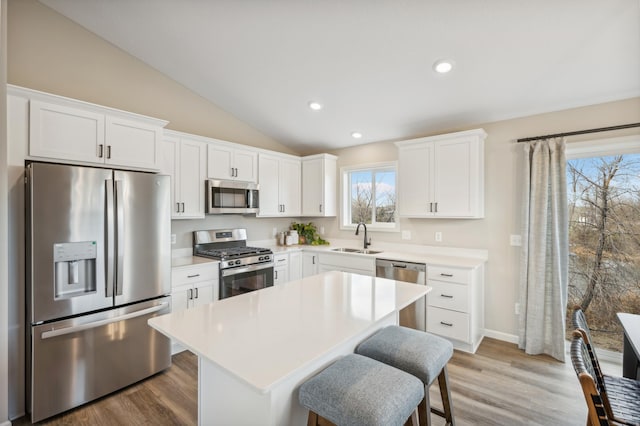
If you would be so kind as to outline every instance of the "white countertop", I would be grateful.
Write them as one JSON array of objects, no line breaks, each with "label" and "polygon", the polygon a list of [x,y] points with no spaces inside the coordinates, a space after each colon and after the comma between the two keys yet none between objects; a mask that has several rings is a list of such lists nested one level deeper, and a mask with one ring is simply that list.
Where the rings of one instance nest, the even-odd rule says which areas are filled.
[{"label": "white countertop", "polygon": [[339,272],[329,272],[299,280],[150,319],[149,325],[237,377],[261,392],[267,392],[289,376],[355,335],[373,327],[375,323],[397,312],[430,291],[429,287],[385,279]]},{"label": "white countertop", "polygon": [[180,257],[172,257],[171,261],[172,265],[171,264],[172,268],[189,266],[210,263],[219,263],[219,261],[212,259],[203,257],[195,256],[182,256]]}]

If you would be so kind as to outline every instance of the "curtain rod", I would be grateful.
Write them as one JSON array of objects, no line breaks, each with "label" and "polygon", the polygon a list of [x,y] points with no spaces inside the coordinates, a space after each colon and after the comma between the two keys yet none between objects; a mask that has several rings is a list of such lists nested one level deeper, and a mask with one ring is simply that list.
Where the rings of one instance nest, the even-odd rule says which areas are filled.
[{"label": "curtain rod", "polygon": [[518,143],[551,138],[569,136],[601,132],[616,130],[638,127],[640,127],[640,123],[630,123],[632,124],[627,124],[615,126],[599,128],[577,131],[561,133],[541,136],[530,137],[518,139],[517,140]]}]

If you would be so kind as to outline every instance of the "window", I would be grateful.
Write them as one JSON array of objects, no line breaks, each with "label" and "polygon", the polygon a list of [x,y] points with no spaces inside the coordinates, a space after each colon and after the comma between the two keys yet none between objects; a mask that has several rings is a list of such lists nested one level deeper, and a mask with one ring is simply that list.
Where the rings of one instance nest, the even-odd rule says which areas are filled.
[{"label": "window", "polygon": [[607,351],[618,352],[622,351],[622,331],[616,316],[617,312],[640,312],[640,228],[638,221],[640,209],[640,137],[634,136],[567,144],[567,187],[569,214],[569,281],[567,311],[567,337],[572,331],[571,314],[575,305],[581,305],[587,316],[594,345],[598,348],[600,358]]},{"label": "window", "polygon": [[353,228],[360,222],[367,224],[370,229],[387,230],[397,230],[396,181],[396,167],[395,163],[380,164],[341,168],[342,184],[342,228]]}]

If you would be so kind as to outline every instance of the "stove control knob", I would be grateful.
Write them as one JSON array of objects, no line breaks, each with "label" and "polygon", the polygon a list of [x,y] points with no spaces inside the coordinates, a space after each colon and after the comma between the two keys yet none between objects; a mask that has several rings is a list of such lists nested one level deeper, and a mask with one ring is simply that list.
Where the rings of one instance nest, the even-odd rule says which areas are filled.
[{"label": "stove control knob", "polygon": [[258,261],[259,259],[259,261],[263,261],[267,258],[263,257],[259,257]]},{"label": "stove control knob", "polygon": [[236,265],[240,265],[241,264],[241,260],[236,260],[235,263]]}]

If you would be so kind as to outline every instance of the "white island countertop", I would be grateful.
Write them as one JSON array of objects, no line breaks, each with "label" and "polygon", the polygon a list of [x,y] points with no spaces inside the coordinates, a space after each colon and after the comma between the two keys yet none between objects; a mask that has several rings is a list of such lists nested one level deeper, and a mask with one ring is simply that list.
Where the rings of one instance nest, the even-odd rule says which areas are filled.
[{"label": "white island countertop", "polygon": [[177,341],[200,357],[220,367],[261,393],[267,392],[290,375],[310,364],[356,336],[375,331],[377,323],[388,318],[426,294],[430,290],[426,286],[385,279],[340,272],[329,272],[211,303],[186,310],[150,319],[149,324],[160,332]]}]

